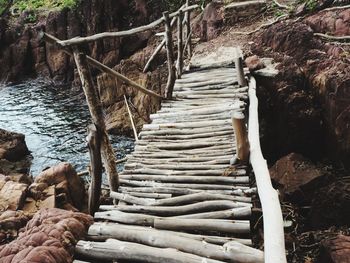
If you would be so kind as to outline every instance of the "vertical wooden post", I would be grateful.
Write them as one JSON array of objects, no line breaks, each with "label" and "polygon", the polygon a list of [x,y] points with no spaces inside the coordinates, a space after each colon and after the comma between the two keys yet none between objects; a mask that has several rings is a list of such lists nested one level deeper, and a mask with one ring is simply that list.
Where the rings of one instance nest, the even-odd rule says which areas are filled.
[{"label": "vertical wooden post", "polygon": [[[187,11],[186,14],[186,39],[188,40],[187,51],[188,58],[189,60],[192,56],[192,51],[191,34],[191,19],[190,14],[191,16],[191,11]],[[186,5],[187,7],[190,6],[190,0],[186,0]]]},{"label": "vertical wooden post", "polygon": [[202,22],[202,33],[201,40],[203,41],[207,41],[208,37],[207,36],[207,22],[208,21],[204,20]]},{"label": "vertical wooden post", "polygon": [[[249,162],[250,149],[245,119],[243,112],[235,112],[232,118],[232,122],[236,139],[236,156],[231,160],[231,164],[241,163],[245,164]],[[247,81],[244,74],[243,61],[240,50],[235,49],[235,58],[234,58],[238,81],[239,86],[242,87],[247,86]]]},{"label": "vertical wooden post", "polygon": [[178,29],[178,49],[177,68],[177,75],[179,79],[180,79],[182,75],[183,65],[183,27],[182,23],[183,19],[183,12],[180,8],[177,21],[178,21],[177,25]]},{"label": "vertical wooden post", "polygon": [[245,77],[243,65],[243,59],[241,55],[241,51],[240,49],[236,49],[234,61],[236,70],[237,72],[238,83],[240,87],[244,87],[247,86],[247,81]]},{"label": "vertical wooden post", "polygon": [[243,113],[241,112],[235,112],[232,118],[232,122],[234,130],[236,143],[236,154],[235,159],[230,163],[234,164],[238,163],[247,164],[249,160],[249,156],[250,152],[249,145],[247,130],[245,123],[245,117]]},{"label": "vertical wooden post", "polygon": [[167,50],[168,70],[168,74],[169,74],[167,83],[166,88],[166,98],[171,99],[176,78],[175,74],[174,59],[173,45],[172,38],[172,31],[170,23],[169,12],[164,12],[163,15],[165,23],[165,30],[166,44]]},{"label": "vertical wooden post", "polygon": [[77,50],[73,52],[75,62],[77,66],[78,71],[91,116],[93,123],[96,127],[101,133],[101,150],[103,163],[106,171],[109,182],[110,188],[113,191],[117,191],[119,182],[117,170],[115,162],[115,155],[111,144],[109,140],[105,125],[103,113],[102,106],[97,90],[94,86],[92,76],[86,60],[86,55],[82,53]]},{"label": "vertical wooden post", "polygon": [[91,178],[91,183],[89,188],[88,209],[89,214],[93,216],[96,211],[98,211],[101,192],[102,178],[102,171],[101,148],[101,133],[97,130],[96,126],[93,124],[88,126],[88,133],[87,140],[90,158],[90,166],[89,171]]}]

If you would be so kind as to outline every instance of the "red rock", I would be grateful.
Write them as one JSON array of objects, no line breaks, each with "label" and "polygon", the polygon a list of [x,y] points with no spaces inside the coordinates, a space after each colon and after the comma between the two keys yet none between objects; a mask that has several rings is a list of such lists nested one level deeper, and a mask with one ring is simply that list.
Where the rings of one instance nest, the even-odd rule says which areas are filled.
[{"label": "red rock", "polygon": [[0,246],[0,263],[18,263],[22,262],[45,263],[68,263],[73,261],[73,253],[76,242],[84,237],[88,228],[92,223],[92,217],[86,214],[70,212],[58,209],[43,209],[30,220],[17,239],[6,245]]},{"label": "red rock", "polygon": [[10,181],[9,181],[5,183],[0,192],[0,205],[2,209],[5,208],[5,210],[18,210],[22,208],[24,204],[26,193],[28,186],[25,184],[18,183]]},{"label": "red rock", "polygon": [[29,151],[26,145],[25,140],[25,136],[22,134],[11,132],[1,129],[0,130],[0,159],[5,159],[9,161],[17,161],[22,159],[27,155],[29,154]]},{"label": "red rock", "polygon": [[261,69],[265,67],[264,63],[263,63],[257,55],[252,55],[254,56],[247,57],[245,60],[245,62],[250,71],[253,71]]},{"label": "red rock", "polygon": [[333,226],[349,226],[350,218],[350,183],[348,182],[339,180],[326,186],[316,189],[312,200],[311,207],[308,217],[308,221],[310,222],[310,226],[314,229],[326,229]]},{"label": "red rock", "polygon": [[84,186],[72,165],[68,163],[61,163],[56,166],[50,168],[44,171],[38,176],[35,179],[35,183],[39,184],[45,184],[49,186],[56,185],[65,184],[67,181],[68,190],[65,194],[68,196],[74,206],[79,209],[82,208],[84,197],[85,191]]},{"label": "red rock", "polygon": [[318,179],[322,178],[325,175],[318,169],[309,160],[298,154],[292,153],[277,161],[274,166],[270,168],[270,174],[272,179],[278,186],[278,188],[282,194],[290,198],[295,201],[301,202],[307,200],[308,193],[308,189],[312,188],[318,183]]},{"label": "red rock", "polygon": [[317,262],[322,263],[350,263],[350,237],[348,236],[343,235],[339,235],[336,237],[331,239],[327,239],[321,242],[322,247],[321,248],[321,253]]}]

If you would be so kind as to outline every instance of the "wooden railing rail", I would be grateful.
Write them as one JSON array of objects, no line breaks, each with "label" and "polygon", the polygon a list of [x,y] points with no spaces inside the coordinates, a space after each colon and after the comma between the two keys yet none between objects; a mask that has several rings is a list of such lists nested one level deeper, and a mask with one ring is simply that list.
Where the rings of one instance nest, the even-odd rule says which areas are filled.
[{"label": "wooden railing rail", "polygon": [[264,255],[265,263],[287,263],[286,257],[284,237],[284,229],[283,218],[278,193],[272,186],[271,180],[267,164],[262,154],[260,143],[259,129],[258,110],[258,100],[256,94],[256,80],[251,76],[249,83],[249,104],[248,138],[250,145],[250,161],[254,171],[259,196],[262,208],[263,214],[264,238]]},{"label": "wooden railing rail", "polygon": [[[157,26],[164,22],[164,17],[161,18],[147,25],[142,26],[128,30],[115,32],[105,32],[85,37],[78,37],[67,40],[60,41],[59,44],[64,47],[72,46],[75,45],[79,45],[92,42],[103,39],[108,38],[124,37],[128,36],[152,29]],[[196,9],[200,6],[196,4],[194,5],[188,6],[182,9],[182,13],[183,12],[191,11]],[[179,15],[179,10],[168,15],[170,19]]]},{"label": "wooden railing rail", "polygon": [[[103,72],[116,78],[120,80],[126,84],[136,89],[141,92],[160,100],[165,98],[158,94],[152,91],[147,89],[135,82],[129,79],[123,75],[110,68],[89,56],[86,56],[87,63],[92,66]],[[73,55],[72,52],[60,45],[60,40],[57,38],[47,33],[43,33],[43,37],[46,42],[56,45],[60,48],[67,54],[71,56]]]},{"label": "wooden railing rail", "polygon": [[249,107],[248,130],[248,135],[247,132],[245,117],[243,111],[236,111],[233,116],[233,125],[235,132],[237,149],[235,163],[246,163],[250,162],[254,171],[259,196],[262,207],[264,231],[264,263],[287,263],[286,259],[284,237],[284,228],[281,208],[277,191],[273,188],[267,164],[262,154],[260,143],[258,111],[258,100],[256,94],[256,80],[251,76],[248,82],[244,73],[242,51],[236,48],[235,61],[235,66],[237,73],[238,83],[240,87],[248,86]]},{"label": "wooden railing rail", "polygon": [[[115,155],[111,144],[109,140],[103,115],[102,105],[95,87],[90,70],[89,65],[96,68],[102,72],[112,76],[143,93],[159,100],[168,99],[172,99],[172,95],[177,73],[177,77],[181,78],[184,62],[183,52],[188,47],[188,54],[191,55],[191,37],[190,12],[200,6],[196,5],[189,6],[189,0],[175,13],[164,12],[163,17],[147,25],[125,31],[113,32],[105,32],[86,37],[78,37],[67,40],[61,40],[47,33],[43,33],[42,36],[45,41],[54,45],[63,50],[64,53],[74,57],[88,105],[93,124],[89,129],[88,142],[91,162],[89,171],[92,177],[89,200],[89,211],[92,215],[98,208],[98,200],[101,189],[102,170],[100,156],[104,165],[108,178],[111,191],[116,191],[119,186],[119,178],[116,167]],[[165,38],[156,50],[146,65],[145,71],[153,59],[166,43],[169,75],[166,88],[166,98],[140,85],[132,80],[101,63],[95,59],[82,53],[80,47],[84,44],[107,38],[123,37],[132,35],[141,32],[152,29],[163,22],[165,23]],[[174,52],[172,36],[172,26],[178,21],[177,25],[178,33],[178,57],[175,67],[174,60]],[[125,101],[133,128],[135,139],[138,140],[136,128],[125,95],[124,97]],[[183,26],[186,25],[186,44],[183,43]],[[184,20],[183,17],[184,12],[186,16]]]}]

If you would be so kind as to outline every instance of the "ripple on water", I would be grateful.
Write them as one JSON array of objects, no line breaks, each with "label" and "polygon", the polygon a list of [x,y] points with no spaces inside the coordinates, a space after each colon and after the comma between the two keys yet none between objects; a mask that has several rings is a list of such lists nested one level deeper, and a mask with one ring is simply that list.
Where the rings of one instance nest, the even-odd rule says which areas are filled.
[{"label": "ripple on water", "polygon": [[[40,79],[28,81],[24,83],[13,85],[0,86],[0,128],[25,134],[28,147],[34,156],[31,172],[35,177],[43,168],[54,165],[61,161],[67,161],[73,164],[78,171],[85,169],[89,161],[88,156],[88,152],[85,140],[86,134],[86,128],[90,123],[90,116],[83,96],[80,91],[75,90],[65,86],[57,86]],[[134,140],[124,136],[111,136],[112,143],[117,153],[117,158],[123,158],[134,149]],[[122,170],[122,164],[117,168]]]}]

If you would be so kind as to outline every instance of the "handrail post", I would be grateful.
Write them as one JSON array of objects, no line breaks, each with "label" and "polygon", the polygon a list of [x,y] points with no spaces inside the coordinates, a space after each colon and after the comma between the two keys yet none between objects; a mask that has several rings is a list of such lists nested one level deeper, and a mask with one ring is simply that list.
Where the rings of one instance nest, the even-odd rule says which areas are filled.
[{"label": "handrail post", "polygon": [[[188,40],[187,49],[188,60],[189,59],[190,59],[192,55],[192,51],[191,34],[191,12],[190,10],[186,12],[186,40]],[[189,7],[190,5],[190,0],[186,0],[186,6]]]},{"label": "handrail post", "polygon": [[173,47],[172,36],[172,31],[170,23],[169,12],[164,12],[163,15],[165,23],[165,28],[166,46],[167,50],[168,70],[168,79],[166,87],[166,98],[171,99],[176,78],[175,74],[174,59]]},{"label": "handrail post", "polygon": [[177,75],[179,79],[180,79],[182,75],[183,65],[183,27],[182,23],[183,19],[183,13],[181,9],[180,8],[177,22],[178,32],[178,49],[177,68]]},{"label": "handrail post", "polygon": [[[236,141],[236,155],[232,158],[230,163],[233,165],[239,163],[243,164],[247,164],[249,160],[250,150],[246,125],[245,115],[242,111],[238,111],[233,114],[232,119],[232,123],[235,135]],[[243,61],[240,50],[236,49],[234,61],[235,61],[235,65],[237,76],[239,87],[243,87],[247,86],[247,81],[244,74]]]},{"label": "handrail post", "polygon": [[101,151],[100,146],[101,148],[101,133],[94,124],[88,125],[88,135],[86,139],[88,146],[90,158],[90,162],[89,173],[91,177],[91,182],[89,187],[88,206],[88,210],[89,214],[93,216],[96,211],[97,213],[99,206],[99,202],[101,193],[102,179],[102,168]]},{"label": "handrail post", "polygon": [[106,172],[108,178],[111,191],[117,191],[119,184],[119,179],[118,174],[115,163],[115,156],[114,151],[110,142],[108,136],[104,119],[103,112],[102,104],[99,98],[97,90],[94,86],[93,80],[87,60],[87,56],[79,51],[78,49],[75,49],[73,53],[74,58],[78,71],[81,81],[83,89],[91,116],[93,123],[96,127],[101,133],[101,147],[102,159]]}]

